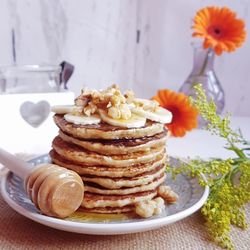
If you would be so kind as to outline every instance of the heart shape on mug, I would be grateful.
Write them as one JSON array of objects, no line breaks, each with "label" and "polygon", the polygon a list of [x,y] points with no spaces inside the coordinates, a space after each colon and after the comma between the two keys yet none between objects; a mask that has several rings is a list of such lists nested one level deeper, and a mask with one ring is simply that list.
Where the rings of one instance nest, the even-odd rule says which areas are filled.
[{"label": "heart shape on mug", "polygon": [[30,125],[35,128],[36,128],[42,124],[47,118],[49,116],[50,110],[50,104],[46,101],[42,100],[44,101],[39,101],[38,103],[34,103],[29,101],[24,102],[20,107],[20,113],[23,119]]}]

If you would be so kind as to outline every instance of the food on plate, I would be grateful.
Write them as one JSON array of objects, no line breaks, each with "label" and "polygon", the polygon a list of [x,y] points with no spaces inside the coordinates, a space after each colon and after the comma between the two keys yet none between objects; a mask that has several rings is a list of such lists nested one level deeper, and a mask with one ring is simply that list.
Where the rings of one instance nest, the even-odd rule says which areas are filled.
[{"label": "food on plate", "polygon": [[168,110],[161,108],[156,101],[135,98],[133,91],[127,91],[123,95],[118,86],[113,85],[105,90],[100,91],[94,90],[84,90],[75,100],[75,104],[71,106],[57,106],[52,108],[55,123],[59,129],[59,134],[53,139],[50,155],[53,163],[76,172],[81,176],[85,189],[81,207],[85,212],[104,213],[122,213],[133,212],[144,218],[160,214],[164,207],[164,201],[173,202],[177,200],[177,195],[164,184],[166,179],[165,166],[168,158],[166,148],[168,133],[164,125],[171,122],[172,114]]}]

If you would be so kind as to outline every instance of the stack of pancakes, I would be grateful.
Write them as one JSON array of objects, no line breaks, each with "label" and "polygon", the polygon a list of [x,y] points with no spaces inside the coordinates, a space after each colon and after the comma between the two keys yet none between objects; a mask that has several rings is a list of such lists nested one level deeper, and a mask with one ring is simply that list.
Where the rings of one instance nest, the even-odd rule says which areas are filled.
[{"label": "stack of pancakes", "polygon": [[103,122],[92,125],[79,125],[72,123],[66,121],[63,115],[55,114],[54,120],[59,129],[59,134],[53,141],[52,145],[53,149],[50,153],[51,158],[54,163],[75,171],[81,176],[85,186],[84,198],[81,206],[86,211],[98,213],[117,213],[128,212],[134,210],[135,204],[139,202],[150,200],[157,196],[157,189],[165,180],[165,173],[166,151],[165,146],[167,134],[163,124],[148,120],[144,126],[139,128],[125,128],[113,126]]}]

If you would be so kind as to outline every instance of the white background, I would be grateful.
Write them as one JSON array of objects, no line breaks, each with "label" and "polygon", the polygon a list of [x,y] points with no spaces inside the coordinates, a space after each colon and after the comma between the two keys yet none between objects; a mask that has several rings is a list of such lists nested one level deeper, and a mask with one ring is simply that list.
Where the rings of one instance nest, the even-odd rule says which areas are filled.
[{"label": "white background", "polygon": [[[191,26],[193,17],[199,8],[209,5],[228,6],[237,12],[239,16],[245,20],[248,30],[250,15],[249,11],[250,5],[250,0],[219,0],[215,1],[209,0],[52,0],[0,0],[0,64],[9,64],[13,62],[11,51],[11,29],[15,28],[16,38],[17,64],[37,64],[44,63],[57,64],[63,60],[67,60],[76,66],[75,74],[70,82],[70,89],[76,93],[84,86],[102,88],[112,83],[118,83],[123,89],[132,88],[141,96],[148,97],[154,95],[159,88],[170,88],[177,91],[188,75],[192,67]],[[243,47],[231,54],[225,54],[216,58],[215,69],[218,76],[226,93],[226,109],[236,115],[250,115],[250,43],[248,38]],[[136,31],[140,29],[140,43],[136,42]]]}]

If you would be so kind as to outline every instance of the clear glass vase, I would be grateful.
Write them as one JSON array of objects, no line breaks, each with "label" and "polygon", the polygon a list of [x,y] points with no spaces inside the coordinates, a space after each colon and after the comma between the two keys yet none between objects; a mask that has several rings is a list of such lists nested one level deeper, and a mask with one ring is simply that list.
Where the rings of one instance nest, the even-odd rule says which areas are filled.
[{"label": "clear glass vase", "polygon": [[[194,57],[193,68],[190,74],[179,90],[179,92],[183,92],[185,94],[189,96],[193,96],[194,94],[193,86],[198,83],[202,84],[202,86],[206,93],[208,100],[213,99],[217,107],[217,113],[220,114],[222,113],[225,103],[225,96],[224,91],[215,73],[214,68],[214,57],[215,55],[213,49],[205,49],[199,45],[194,45]],[[206,125],[205,121],[199,116],[199,127]]]}]

